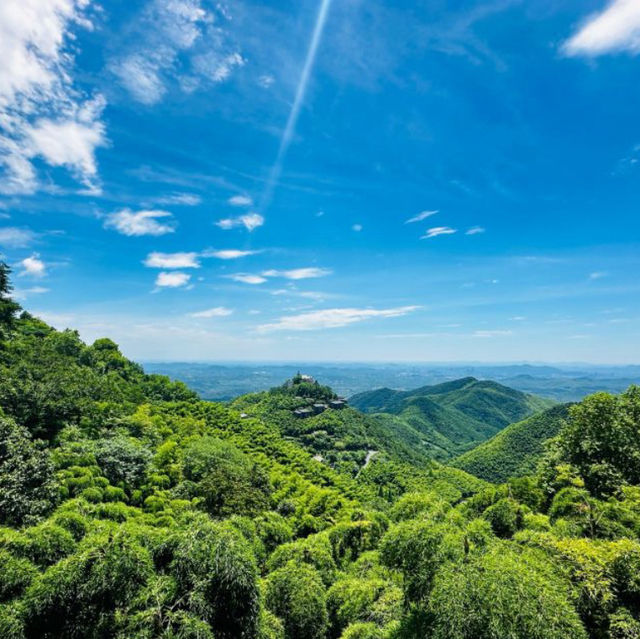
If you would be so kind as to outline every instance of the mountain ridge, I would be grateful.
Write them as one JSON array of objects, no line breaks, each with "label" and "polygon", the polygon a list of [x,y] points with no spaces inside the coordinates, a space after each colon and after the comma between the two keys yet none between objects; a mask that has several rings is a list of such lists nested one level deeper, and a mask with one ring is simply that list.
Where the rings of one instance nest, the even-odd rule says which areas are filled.
[{"label": "mountain ridge", "polygon": [[420,435],[436,459],[448,459],[488,439],[507,426],[554,405],[553,401],[531,395],[489,380],[479,380],[473,377],[464,377],[459,379],[405,391],[383,388],[356,394],[349,399],[350,403],[364,413],[376,415],[379,421],[398,424],[398,419]]}]

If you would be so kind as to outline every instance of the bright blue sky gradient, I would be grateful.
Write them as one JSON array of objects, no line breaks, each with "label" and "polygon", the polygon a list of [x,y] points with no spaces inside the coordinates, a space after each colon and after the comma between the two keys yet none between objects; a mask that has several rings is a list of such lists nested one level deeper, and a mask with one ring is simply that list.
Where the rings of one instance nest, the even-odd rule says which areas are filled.
[{"label": "bright blue sky gradient", "polygon": [[[88,341],[107,334],[120,342],[127,356],[149,360],[274,360],[427,361],[432,360],[640,362],[640,4],[634,0],[551,0],[478,2],[370,0],[325,0],[326,22],[319,21],[322,2],[314,0],[221,3],[204,0],[107,1],[97,4],[66,0],[6,0],[0,10],[0,55],[24,53],[0,72],[0,249],[14,269],[16,291],[23,305],[59,327],[75,326]],[[316,29],[317,57],[309,49]],[[300,85],[306,60],[309,83]],[[30,29],[35,14],[41,32]]]}]

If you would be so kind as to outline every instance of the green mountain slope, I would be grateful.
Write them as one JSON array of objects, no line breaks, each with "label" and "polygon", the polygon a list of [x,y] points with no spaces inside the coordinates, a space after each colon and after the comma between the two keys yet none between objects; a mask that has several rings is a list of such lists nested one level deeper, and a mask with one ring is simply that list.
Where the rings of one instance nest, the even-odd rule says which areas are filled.
[{"label": "green mountain slope", "polygon": [[267,392],[248,394],[235,399],[229,406],[250,417],[261,419],[279,432],[283,437],[298,444],[314,456],[333,467],[352,476],[357,476],[370,452],[375,451],[377,458],[406,463],[423,468],[429,467],[431,459],[422,442],[423,437],[406,423],[392,424],[373,415],[366,415],[348,406],[338,409],[328,409],[323,412],[302,419],[295,416],[294,410],[307,407],[315,401],[328,402],[334,397],[331,389],[317,385],[309,385],[292,380]]},{"label": "green mountain slope", "polygon": [[[512,389],[492,381],[482,381],[469,377],[449,382],[408,391],[396,391],[386,388],[355,395],[350,401],[353,406],[366,413],[375,414],[377,419],[388,428],[397,429],[397,436],[408,443],[418,437],[423,451],[437,459],[448,459],[486,440],[508,425],[552,406],[554,402]],[[400,423],[404,424],[404,428],[398,428]]]},{"label": "green mountain slope", "polygon": [[480,478],[496,483],[504,482],[513,477],[523,476],[534,472],[544,450],[545,442],[559,433],[567,418],[570,404],[563,404],[544,411],[517,423],[512,424],[487,441],[450,462],[454,466],[464,470]]}]

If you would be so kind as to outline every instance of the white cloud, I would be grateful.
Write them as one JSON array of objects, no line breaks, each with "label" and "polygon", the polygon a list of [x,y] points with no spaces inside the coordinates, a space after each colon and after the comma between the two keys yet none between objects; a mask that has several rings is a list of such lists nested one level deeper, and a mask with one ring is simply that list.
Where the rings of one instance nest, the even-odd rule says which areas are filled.
[{"label": "white cloud", "polygon": [[12,293],[13,298],[21,300],[27,300],[30,296],[44,294],[50,292],[50,289],[42,287],[36,286],[31,288],[23,289],[15,289]]},{"label": "white cloud", "polygon": [[254,285],[262,284],[268,280],[261,275],[241,273],[238,273],[227,276],[228,278],[238,282]]},{"label": "white cloud", "polygon": [[189,317],[199,318],[203,318],[224,317],[229,316],[233,314],[233,310],[225,307],[216,307],[208,309],[202,311],[191,313]]},{"label": "white cloud", "polygon": [[634,54],[640,53],[640,2],[636,0],[613,0],[604,11],[591,16],[583,25],[563,46],[563,52],[570,56],[596,56],[604,54],[625,51]]},{"label": "white cloud", "polygon": [[266,324],[259,327],[259,331],[268,332],[281,330],[302,331],[341,327],[371,319],[400,317],[419,309],[419,306],[407,306],[398,308],[384,309],[335,308],[303,313],[296,315],[281,317],[276,323]]},{"label": "white cloud", "polygon": [[173,205],[192,206],[196,206],[202,202],[201,197],[195,194],[187,193],[175,193],[168,195],[159,197],[154,200],[155,203],[162,205]]},{"label": "white cloud", "polygon": [[253,255],[258,253],[260,251],[244,250],[240,250],[229,249],[225,250],[217,250],[205,251],[203,254],[204,257],[211,257],[224,260],[231,260],[249,256]]},{"label": "white cloud", "polygon": [[224,230],[229,230],[235,228],[244,226],[250,232],[263,225],[265,221],[263,216],[257,213],[250,213],[236,217],[223,219],[216,222],[217,226]]},{"label": "white cloud", "polygon": [[97,175],[97,166],[95,156],[96,148],[106,145],[105,126],[99,119],[105,104],[104,99],[99,98],[86,104],[72,117],[59,120],[45,119],[38,120],[27,132],[29,152],[28,157],[42,156],[50,166],[61,166],[68,169],[87,187],[92,189]]},{"label": "white cloud", "polygon": [[363,226],[360,224],[355,224],[352,226],[352,230],[356,232],[359,232],[363,230]]},{"label": "white cloud", "polygon": [[512,330],[478,330],[473,333],[472,337],[483,338],[490,338],[504,336],[509,336],[513,334]]},{"label": "white cloud", "polygon": [[145,266],[153,268],[175,269],[186,268],[199,268],[200,264],[198,261],[198,254],[194,252],[185,252],[169,253],[151,252],[144,261]]},{"label": "white cloud", "polygon": [[479,226],[475,226],[470,228],[464,233],[467,235],[474,235],[481,234],[485,233],[485,228]]},{"label": "white cloud", "polygon": [[203,76],[208,78],[215,83],[219,83],[228,79],[235,68],[244,66],[246,60],[237,52],[233,52],[226,55],[222,55],[217,51],[211,51],[195,57],[193,61],[193,66],[196,71]]},{"label": "white cloud", "polygon": [[68,168],[90,193],[98,190],[97,166],[95,156],[96,149],[106,144],[105,127],[100,118],[105,104],[103,96],[88,97],[73,86],[73,56],[67,45],[74,39],[73,28],[78,25],[91,27],[84,12],[90,0],[1,0],[0,7],[0,120],[3,132],[0,136],[0,192],[7,194],[35,193],[39,186],[37,171],[31,160],[39,156],[52,166]]},{"label": "white cloud", "polygon": [[158,288],[176,288],[184,286],[189,282],[191,275],[183,272],[160,272],[157,277],[155,283]]},{"label": "white cloud", "polygon": [[335,295],[316,291],[300,291],[294,288],[286,288],[284,289],[278,289],[271,291],[271,294],[275,296],[286,296],[297,297],[319,301],[321,301],[331,297],[335,297]]},{"label": "white cloud", "polygon": [[313,267],[308,267],[304,268],[300,268],[287,270],[275,270],[273,269],[261,272],[263,277],[280,277],[292,280],[299,280],[323,277],[330,275],[332,272],[330,269]]},{"label": "white cloud", "polygon": [[272,75],[268,74],[262,74],[258,79],[258,85],[265,89],[269,89],[274,83],[275,79]]},{"label": "white cloud", "polygon": [[134,20],[127,32],[127,40],[120,43],[125,53],[111,60],[108,67],[134,99],[144,104],[151,105],[161,101],[173,82],[186,92],[193,92],[204,82],[219,83],[227,80],[235,69],[244,65],[245,60],[230,42],[224,26],[229,17],[220,2],[205,9],[203,0],[150,0]]},{"label": "white cloud", "polygon": [[415,216],[406,220],[405,224],[407,224],[419,222],[438,213],[438,210],[427,210],[423,211]]},{"label": "white cloud", "polygon": [[593,272],[589,274],[589,279],[594,280],[600,279],[605,277],[609,274],[603,271],[596,271],[598,272]]},{"label": "white cloud", "polygon": [[[142,236],[146,235],[157,236],[175,232],[175,224],[171,213],[163,210],[145,210],[134,212],[129,209],[123,209],[123,210],[107,215],[104,225],[105,228],[113,229],[124,235],[131,236]],[[163,219],[167,222],[160,222],[159,219]]]},{"label": "white cloud", "polygon": [[41,260],[37,254],[35,254],[19,262],[24,270],[19,275],[26,275],[34,277],[42,277],[46,275],[46,264]]},{"label": "white cloud", "polygon": [[14,248],[23,248],[32,244],[36,238],[36,234],[28,229],[13,227],[2,227],[0,230],[0,246],[4,246]]},{"label": "white cloud", "polygon": [[423,239],[427,239],[443,235],[456,234],[457,230],[450,227],[434,227],[427,230],[425,235],[420,238]]},{"label": "white cloud", "polygon": [[162,65],[159,59],[151,59],[139,54],[134,54],[116,64],[111,64],[111,70],[129,92],[134,99],[144,104],[151,105],[160,101],[166,90],[160,75]]},{"label": "white cloud", "polygon": [[253,201],[251,197],[244,195],[236,195],[228,198],[228,203],[233,206],[237,206],[242,207],[246,206],[249,207],[253,205]]}]

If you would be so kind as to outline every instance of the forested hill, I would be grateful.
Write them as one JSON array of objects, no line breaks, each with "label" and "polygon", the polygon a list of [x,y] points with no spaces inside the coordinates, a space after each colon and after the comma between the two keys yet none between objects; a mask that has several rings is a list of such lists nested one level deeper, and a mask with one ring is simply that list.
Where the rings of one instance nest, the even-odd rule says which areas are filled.
[{"label": "forested hill", "polygon": [[[11,300],[6,267],[0,263],[0,637],[6,639],[468,639],[631,639],[640,636],[640,389],[633,387],[619,397],[598,393],[570,409],[565,423],[533,474],[496,486],[412,452],[409,443],[393,441],[393,430],[378,431],[368,417],[336,403],[331,389],[296,379],[272,392],[241,398],[233,407],[202,401],[183,385],[145,373],[106,338],[86,346],[73,331],[59,332],[25,313]],[[328,405],[316,416],[296,417],[299,431],[279,417],[302,402]],[[357,456],[370,445],[379,453],[365,461]],[[305,432],[314,422],[322,422],[324,433]]]},{"label": "forested hill", "polygon": [[[431,462],[430,451],[423,445],[420,437],[413,431],[394,428],[358,411],[346,404],[340,403],[339,408],[331,408],[331,401],[336,399],[332,389],[322,386],[317,382],[307,383],[295,378],[267,392],[255,393],[239,397],[229,405],[250,417],[257,417],[268,423],[285,437],[303,447],[318,459],[348,474],[355,476],[369,458],[386,459],[409,463],[421,468],[428,467]],[[302,417],[298,416],[300,408],[305,412]],[[314,411],[313,404],[320,407]]]},{"label": "forested hill", "polygon": [[444,460],[456,455],[486,440],[508,425],[552,406],[553,401],[527,394],[491,381],[479,381],[471,376],[449,382],[408,391],[398,391],[385,388],[358,394],[349,399],[352,405],[365,413],[375,414],[382,427],[413,432],[423,442],[422,446],[433,458]]},{"label": "forested hill", "polygon": [[513,477],[518,477],[534,473],[545,452],[549,440],[558,435],[565,424],[569,414],[570,404],[562,404],[536,414],[520,422],[510,425],[485,442],[452,461],[452,465],[467,471],[476,476],[495,483],[503,482]]}]

